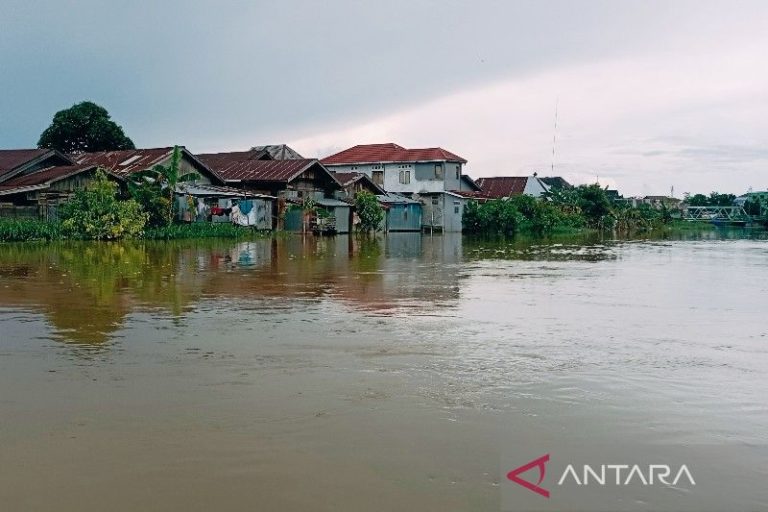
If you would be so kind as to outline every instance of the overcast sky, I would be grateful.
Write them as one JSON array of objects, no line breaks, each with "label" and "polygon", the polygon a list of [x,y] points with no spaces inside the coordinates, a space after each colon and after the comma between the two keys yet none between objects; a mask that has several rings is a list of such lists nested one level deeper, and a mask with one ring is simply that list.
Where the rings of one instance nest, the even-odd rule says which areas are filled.
[{"label": "overcast sky", "polygon": [[104,106],[140,148],[182,144],[194,151],[224,151],[271,143],[287,143],[308,157],[321,157],[358,143],[395,142],[407,147],[440,146],[466,157],[471,176],[551,174],[555,107],[558,111],[553,173],[576,183],[595,182],[618,187],[625,195],[652,194],[720,191],[737,193],[768,188],[768,2],[540,1],[283,1],[175,0],[143,2],[3,0],[0,22],[0,148],[33,147],[56,111],[88,98]]}]

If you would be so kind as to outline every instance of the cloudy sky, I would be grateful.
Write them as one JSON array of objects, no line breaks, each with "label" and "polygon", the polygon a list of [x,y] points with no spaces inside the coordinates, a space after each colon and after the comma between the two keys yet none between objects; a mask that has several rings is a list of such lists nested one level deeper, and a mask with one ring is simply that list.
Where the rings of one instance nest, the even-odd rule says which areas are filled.
[{"label": "cloudy sky", "polygon": [[618,187],[625,195],[695,192],[741,192],[768,187],[768,2],[540,1],[290,1],[173,0],[120,2],[104,0],[3,0],[0,26],[0,148],[32,147],[56,111],[88,98],[106,107],[140,148],[181,144],[195,151],[226,151],[268,143],[288,143],[307,156],[320,157],[359,143],[395,142],[407,147],[441,146],[467,158],[471,176],[551,174],[553,138],[556,134],[554,173],[577,183],[595,182]]}]

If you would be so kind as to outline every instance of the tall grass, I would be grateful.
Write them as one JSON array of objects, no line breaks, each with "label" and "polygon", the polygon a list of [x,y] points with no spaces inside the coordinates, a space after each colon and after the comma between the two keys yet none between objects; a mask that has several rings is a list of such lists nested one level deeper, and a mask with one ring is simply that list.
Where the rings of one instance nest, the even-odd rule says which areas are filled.
[{"label": "tall grass", "polygon": [[57,222],[49,222],[33,219],[0,218],[0,242],[25,241],[37,241],[42,240],[46,241],[55,240],[59,240],[63,238],[61,224]]},{"label": "tall grass", "polygon": [[271,232],[259,231],[252,228],[234,225],[229,223],[216,223],[198,222],[200,223],[178,224],[173,224],[168,226],[145,229],[144,238],[154,240],[164,240],[198,238],[258,238],[270,236]]}]

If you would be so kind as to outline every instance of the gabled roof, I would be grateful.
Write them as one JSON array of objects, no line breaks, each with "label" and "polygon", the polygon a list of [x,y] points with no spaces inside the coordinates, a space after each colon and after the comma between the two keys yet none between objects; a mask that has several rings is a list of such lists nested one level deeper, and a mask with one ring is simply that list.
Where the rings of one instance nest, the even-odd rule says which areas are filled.
[{"label": "gabled roof", "polygon": [[[107,169],[116,177],[124,179],[134,172],[148,170],[170,158],[173,152],[173,146],[163,148],[137,149],[130,150],[106,151],[78,154],[73,156],[78,164],[95,165]],[[185,148],[180,146],[182,157],[192,161],[197,167],[213,177],[218,178],[213,171]]]},{"label": "gabled roof", "polygon": [[262,152],[267,154],[272,158],[276,160],[304,159],[305,158],[296,151],[285,144],[281,144],[277,145],[273,145],[253,146],[252,151]]},{"label": "gabled roof", "polygon": [[569,189],[574,187],[563,178],[558,176],[556,177],[546,177],[538,178],[544,183],[551,188],[556,189]]},{"label": "gabled roof", "polygon": [[322,159],[322,163],[328,165],[355,164],[410,162],[451,162],[466,163],[465,159],[442,148],[407,149],[394,143],[358,145]]},{"label": "gabled roof", "polygon": [[352,172],[344,173],[338,172],[333,174],[342,187],[346,187],[358,181],[365,181],[372,188],[378,192],[378,194],[386,194],[383,188],[382,188],[374,182],[364,173]]},{"label": "gabled roof", "polygon": [[523,194],[529,177],[501,177],[479,178],[475,181],[481,189],[482,193],[487,196],[493,198],[503,198]]},{"label": "gabled roof", "polygon": [[478,191],[478,193],[481,189],[481,188],[471,177],[465,174],[461,174],[461,180],[465,183],[470,186],[470,188],[474,191]]},{"label": "gabled roof", "polygon": [[25,169],[37,164],[44,163],[49,159],[54,160],[48,165],[61,164],[68,165],[76,163],[65,155],[55,150],[49,149],[15,149],[11,150],[0,150],[0,181],[7,180],[13,176],[22,173]]},{"label": "gabled roof", "polygon": [[312,159],[278,160],[261,160],[253,159],[248,156],[249,152],[206,154],[198,155],[201,161],[207,165],[226,182],[273,182],[288,183],[311,167],[316,166],[329,176],[332,181],[340,185],[334,176],[317,160]]},{"label": "gabled roof", "polygon": [[462,197],[483,200],[494,199],[481,191],[452,190],[451,193],[462,196]]},{"label": "gabled roof", "polygon": [[17,149],[15,150],[0,150],[0,174],[6,171],[12,170],[19,166],[24,164],[45,154],[51,152],[51,150],[43,149]]},{"label": "gabled roof", "polygon": [[78,164],[84,164],[95,165],[109,169],[116,175],[124,178],[135,172],[149,169],[167,159],[173,151],[172,147],[160,148],[111,151],[105,151],[79,154],[75,156]]},{"label": "gabled roof", "polygon": [[49,188],[51,184],[78,174],[82,172],[95,169],[95,165],[84,165],[54,166],[39,170],[29,174],[17,176],[0,184],[0,195],[7,195]]}]

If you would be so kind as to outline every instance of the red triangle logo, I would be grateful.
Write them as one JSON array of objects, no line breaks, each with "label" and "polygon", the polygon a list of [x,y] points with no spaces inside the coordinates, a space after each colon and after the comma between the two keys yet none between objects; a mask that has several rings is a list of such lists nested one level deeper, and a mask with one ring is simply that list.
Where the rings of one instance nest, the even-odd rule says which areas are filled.
[{"label": "red triangle logo", "polygon": [[[546,469],[546,463],[550,460],[550,455],[546,454],[530,462],[511,471],[507,475],[508,479],[546,498],[550,497],[549,491],[539,486],[545,477]],[[536,467],[538,467],[539,471],[539,476],[538,480],[535,484],[529,481],[523,479],[518,476]]]}]

